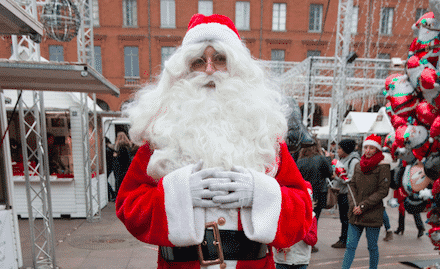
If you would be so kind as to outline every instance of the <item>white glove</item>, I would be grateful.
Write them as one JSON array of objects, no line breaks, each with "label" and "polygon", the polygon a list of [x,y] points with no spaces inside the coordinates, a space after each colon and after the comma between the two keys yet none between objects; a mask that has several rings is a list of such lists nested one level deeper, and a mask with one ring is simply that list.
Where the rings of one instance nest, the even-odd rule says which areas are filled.
[{"label": "white glove", "polygon": [[224,195],[217,195],[214,197],[212,199],[214,203],[221,203],[220,208],[234,208],[251,207],[253,202],[253,195],[254,183],[252,175],[244,168],[238,166],[234,166],[230,171],[218,172],[217,176],[221,178],[228,178],[232,181],[229,183],[217,183],[210,186],[210,191],[223,191],[227,193]]},{"label": "white glove", "polygon": [[218,184],[230,182],[230,180],[226,178],[215,178],[214,176],[217,172],[221,171],[221,168],[216,168],[202,169],[203,165],[203,161],[199,161],[192,169],[192,173],[189,178],[189,182],[191,195],[192,199],[193,207],[215,207],[219,206],[218,204],[213,202],[212,197],[219,195],[225,195],[228,193],[225,191],[213,191],[209,189],[210,185],[215,183]]},{"label": "white glove", "polygon": [[399,204],[397,198],[392,198],[387,201],[388,205],[392,208],[395,208],[399,206]]},{"label": "white glove", "polygon": [[432,190],[427,188],[424,189],[418,192],[419,196],[419,198],[423,198],[421,199],[426,200],[434,198],[432,194]]}]

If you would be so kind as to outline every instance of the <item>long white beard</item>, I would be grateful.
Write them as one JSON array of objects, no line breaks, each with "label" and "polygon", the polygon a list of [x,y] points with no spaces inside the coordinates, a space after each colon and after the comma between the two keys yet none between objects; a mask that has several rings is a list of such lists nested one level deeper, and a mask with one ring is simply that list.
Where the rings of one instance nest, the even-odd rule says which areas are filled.
[{"label": "long white beard", "polygon": [[[216,72],[213,76],[207,76],[203,73],[192,73],[189,78],[178,80],[170,90],[165,90],[161,108],[149,125],[149,139],[155,150],[148,167],[147,173],[154,178],[159,178],[178,168],[204,160],[204,168],[213,167],[221,167],[228,170],[237,165],[265,172],[274,167],[279,150],[279,142],[284,135],[285,121],[284,114],[268,100],[264,100],[264,94],[258,94],[253,90],[251,85],[238,78],[231,78],[225,73]],[[204,87],[210,81],[215,81],[215,89]]]}]

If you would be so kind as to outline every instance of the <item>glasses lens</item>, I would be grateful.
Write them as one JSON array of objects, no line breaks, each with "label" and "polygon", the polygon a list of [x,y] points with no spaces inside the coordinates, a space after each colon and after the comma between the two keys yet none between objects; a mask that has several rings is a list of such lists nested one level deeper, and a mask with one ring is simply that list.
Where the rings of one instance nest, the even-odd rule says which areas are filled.
[{"label": "glasses lens", "polygon": [[226,56],[219,54],[218,54],[214,56],[213,61],[216,67],[219,68],[226,66]]},{"label": "glasses lens", "polygon": [[199,58],[195,59],[191,64],[191,68],[194,70],[197,70],[203,68],[205,66],[206,62],[203,58]]}]

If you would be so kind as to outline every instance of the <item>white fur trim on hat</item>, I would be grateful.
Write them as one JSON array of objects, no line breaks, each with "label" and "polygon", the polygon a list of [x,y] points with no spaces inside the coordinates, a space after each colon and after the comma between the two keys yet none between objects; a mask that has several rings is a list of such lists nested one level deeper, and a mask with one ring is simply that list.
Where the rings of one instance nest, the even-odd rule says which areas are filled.
[{"label": "white fur trim on hat", "polygon": [[233,46],[243,46],[243,44],[239,38],[236,33],[227,26],[219,23],[204,23],[197,25],[192,28],[188,30],[182,42],[182,46],[193,44],[205,41],[213,40],[217,40],[222,41]]},{"label": "white fur trim on hat", "polygon": [[377,149],[382,150],[382,149],[381,145],[377,142],[373,140],[365,140],[363,143],[363,147],[367,145],[375,146]]}]

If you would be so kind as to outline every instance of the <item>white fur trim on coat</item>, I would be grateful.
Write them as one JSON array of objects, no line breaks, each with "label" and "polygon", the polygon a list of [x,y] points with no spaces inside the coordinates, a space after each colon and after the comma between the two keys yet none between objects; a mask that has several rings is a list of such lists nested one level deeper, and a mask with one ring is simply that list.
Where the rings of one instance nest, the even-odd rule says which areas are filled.
[{"label": "white fur trim on coat", "polygon": [[187,166],[176,170],[164,177],[163,182],[165,201],[165,208],[169,233],[168,238],[171,243],[176,246],[186,246],[199,244],[203,241],[205,226],[204,220],[205,210],[204,208],[193,208],[188,179],[191,173],[193,165],[189,165]]},{"label": "white fur trim on coat", "polygon": [[184,37],[182,42],[182,46],[198,43],[211,40],[218,40],[223,42],[232,46],[244,46],[239,38],[236,33],[227,26],[219,23],[204,23],[195,26],[189,30],[187,32]]},{"label": "white fur trim on coat", "polygon": [[251,169],[249,169],[254,179],[254,191],[252,208],[241,208],[241,218],[243,229],[247,238],[254,241],[267,244],[272,242],[275,238],[278,226],[279,216],[280,216],[282,199],[281,190],[278,182],[273,178],[264,174]]}]

